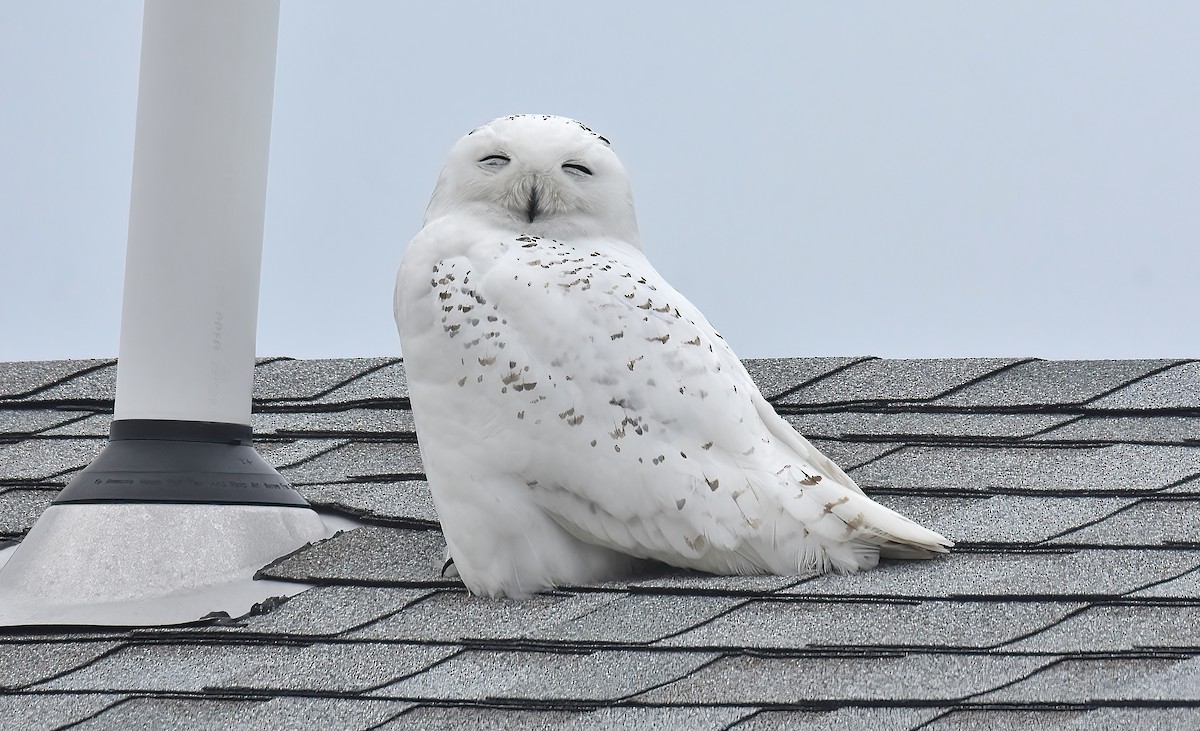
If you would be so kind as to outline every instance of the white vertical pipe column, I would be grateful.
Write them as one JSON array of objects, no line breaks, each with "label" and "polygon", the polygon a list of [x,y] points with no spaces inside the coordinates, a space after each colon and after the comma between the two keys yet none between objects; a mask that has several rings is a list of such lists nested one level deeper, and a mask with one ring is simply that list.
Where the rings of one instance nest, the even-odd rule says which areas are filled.
[{"label": "white vertical pipe column", "polygon": [[145,0],[131,203],[115,411],[115,419],[163,419],[249,424],[279,10],[279,0]]},{"label": "white vertical pipe column", "polygon": [[109,443],[97,458],[64,488],[0,571],[0,626],[72,624],[130,626],[191,623],[216,610],[237,616],[281,590],[254,580],[255,573],[270,561],[332,534],[321,518],[250,445],[251,392],[279,5],[278,0],[146,0],[116,405]]}]

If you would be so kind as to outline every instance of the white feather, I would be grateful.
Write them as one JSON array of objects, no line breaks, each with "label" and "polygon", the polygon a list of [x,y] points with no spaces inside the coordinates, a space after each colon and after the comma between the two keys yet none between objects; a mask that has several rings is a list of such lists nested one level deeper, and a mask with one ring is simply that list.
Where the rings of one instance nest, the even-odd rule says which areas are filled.
[{"label": "white feather", "polygon": [[657,273],[641,252],[627,175],[605,141],[578,123],[558,117],[522,116],[497,119],[456,144],[433,196],[423,229],[410,244],[398,275],[395,308],[419,439],[433,497],[455,565],[469,589],[478,594],[519,596],[563,584],[591,582],[628,574],[645,558],[717,574],[795,573],[815,568],[850,572],[873,567],[881,554],[918,558],[945,551],[950,541],[869,500],[846,474],[773,412],[729,347],[698,310]]}]

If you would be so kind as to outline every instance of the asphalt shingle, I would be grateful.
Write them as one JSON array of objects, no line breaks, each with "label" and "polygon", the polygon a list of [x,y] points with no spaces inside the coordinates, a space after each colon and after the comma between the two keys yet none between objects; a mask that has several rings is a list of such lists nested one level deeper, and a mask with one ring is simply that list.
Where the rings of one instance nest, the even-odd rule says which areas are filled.
[{"label": "asphalt shingle", "polygon": [[748,603],[684,633],[659,642],[664,646],[773,649],[798,649],[820,647],[913,647],[982,649],[997,646],[1055,623],[1084,604],[1068,602],[1000,602],[900,601],[874,602],[797,601],[763,600]]},{"label": "asphalt shingle", "polygon": [[788,392],[853,364],[875,359],[869,356],[857,357],[824,357],[800,359],[783,359],[779,358],[759,359],[750,359],[743,362],[749,374],[765,398],[773,400]]},{"label": "asphalt shingle", "polygon": [[1025,680],[980,696],[978,700],[990,703],[1027,702],[1060,703],[1076,703],[1130,701],[1200,701],[1200,658],[1159,657],[1123,657],[1119,658],[1068,658],[1049,666]]},{"label": "asphalt shingle", "polygon": [[340,534],[278,561],[260,571],[259,577],[315,583],[350,583],[373,582],[385,585],[396,584],[415,584],[444,585],[449,583],[440,579],[445,544],[440,532],[435,530],[392,529],[375,526],[367,526]]},{"label": "asphalt shingle", "polygon": [[299,489],[306,499],[315,506],[329,507],[357,517],[402,521],[417,521],[432,525],[436,523],[437,517],[428,485],[423,479],[364,483],[308,484]]},{"label": "asphalt shingle", "polygon": [[939,710],[926,708],[846,707],[833,710],[809,711],[761,711],[735,727],[736,731],[878,731],[882,729],[915,729],[938,714]]},{"label": "asphalt shingle", "polygon": [[784,418],[796,429],[810,439],[865,439],[894,442],[901,438],[909,441],[924,440],[976,438],[992,441],[1015,440],[1029,437],[1070,421],[1076,417],[1054,414],[1004,414],[913,411],[867,412],[839,411],[785,414]]},{"label": "asphalt shingle", "polygon": [[575,731],[624,731],[628,729],[654,729],[658,731],[722,731],[752,711],[733,707],[677,708],[629,707],[609,707],[592,711],[528,710],[505,708],[491,708],[420,706],[381,727],[381,731],[399,731],[403,729],[469,729],[481,731],[543,731],[553,729],[571,729]]},{"label": "asphalt shingle", "polygon": [[1017,365],[1006,371],[937,400],[935,404],[939,406],[990,408],[1008,408],[1024,406],[1060,406],[1081,405],[1117,389],[1158,370],[1174,365],[1176,361],[1164,360],[1053,361],[1036,360]]},{"label": "asphalt shingle", "polygon": [[592,701],[612,701],[629,697],[684,676],[717,657],[712,653],[680,652],[615,651],[580,653],[477,650],[467,650],[428,670],[378,689],[373,695],[398,699],[427,698],[446,700],[528,699]]},{"label": "asphalt shingle", "polygon": [[782,405],[805,406],[873,402],[902,402],[930,400],[1017,363],[1020,359],[971,358],[948,360],[938,359],[882,360],[862,361],[774,401]]},{"label": "asphalt shingle", "polygon": [[411,439],[415,438],[415,428],[411,412],[403,409],[351,409],[344,411],[321,412],[307,411],[265,412],[252,414],[251,425],[255,434],[260,438],[265,436],[338,437],[369,437],[374,438],[387,435],[405,435]]},{"label": "asphalt shingle", "polygon": [[1116,416],[1093,413],[1085,417],[1063,425],[1037,437],[1038,441],[1135,443],[1146,444],[1191,444],[1200,443],[1200,416]]},{"label": "asphalt shingle", "polygon": [[361,359],[277,360],[257,365],[254,373],[253,398],[260,402],[278,402],[311,401],[325,395],[370,371],[378,369],[396,361],[389,358]]},{"label": "asphalt shingle", "polygon": [[30,530],[37,519],[46,509],[57,494],[57,490],[16,488],[0,491],[0,536],[21,536]]},{"label": "asphalt shingle", "polygon": [[[317,585],[285,602],[270,602],[245,617],[174,628],[122,630],[0,629],[0,729],[79,724],[88,729],[204,727],[355,728],[615,728],[712,729],[1187,728],[1200,710],[1200,555],[1195,504],[1200,495],[1200,364],[1182,361],[1095,362],[919,361],[837,358],[751,361],[747,367],[768,397],[787,392],[780,411],[881,501],[960,543],[949,556],[929,561],[884,561],[877,570],[851,576],[721,577],[670,570],[513,601],[472,598],[458,580],[440,577],[445,550],[416,446],[401,361],[379,358],[323,361],[259,361],[253,419],[259,451],[319,507],[362,517],[369,525],[299,551],[264,569],[263,575]],[[63,483],[102,448],[110,426],[115,368],[112,361],[0,364],[0,539],[19,539]]]},{"label": "asphalt shingle", "polygon": [[[30,693],[26,694],[0,693],[0,731],[28,731],[41,728],[84,728],[72,725],[89,718],[124,700],[125,696],[105,693],[95,694],[63,693]],[[102,727],[93,725],[94,730]]]},{"label": "asphalt shingle", "polygon": [[1176,648],[1200,649],[1200,605],[1098,605],[1089,607],[1062,622],[1031,636],[1006,646],[1005,650],[1036,653],[1108,653],[1149,649]]},{"label": "asphalt shingle", "polygon": [[907,447],[850,472],[864,489],[869,486],[970,491],[985,493],[1057,493],[1135,495],[1156,491],[1200,474],[1200,445],[1191,447],[1119,445],[1081,448],[1011,447],[994,448],[976,447]]},{"label": "asphalt shingle", "polygon": [[[268,613],[247,617],[237,630],[253,633],[289,636],[336,636],[376,621],[392,614],[424,596],[427,592],[417,589],[409,589],[366,587],[318,586],[288,599],[281,606]],[[213,632],[216,628],[203,631]]]},{"label": "asphalt shingle", "polygon": [[1099,521],[1136,501],[1132,498],[1048,497],[1017,495],[995,495],[987,497],[954,498],[888,494],[874,495],[876,501],[943,535],[960,544],[1036,544],[1090,523]]},{"label": "asphalt shingle", "polygon": [[1114,546],[1127,545],[1135,546],[1185,544],[1200,545],[1200,505],[1194,500],[1156,500],[1150,499],[1139,502],[1096,523],[1079,528],[1056,539],[1051,543]]},{"label": "asphalt shingle", "polygon": [[362,376],[339,387],[315,401],[321,405],[372,402],[394,403],[407,400],[409,396],[403,363],[394,361],[383,367],[366,373]]},{"label": "asphalt shingle", "polygon": [[1074,551],[1021,553],[1009,552],[969,553],[960,551],[929,561],[895,561],[882,563],[878,569],[855,575],[826,574],[806,581],[778,593],[810,596],[919,597],[999,597],[1004,596],[1069,598],[1080,597],[1117,597],[1156,582],[1177,576],[1200,565],[1200,552],[1151,550],[1087,549]]},{"label": "asphalt shingle", "polygon": [[[920,731],[1027,731],[1031,729],[1053,729],[1074,728],[1073,724],[1087,717],[1087,712],[1075,710],[1035,710],[971,709],[950,712],[940,716],[930,723],[920,727]],[[1089,726],[1086,728],[1115,728],[1107,726]]]},{"label": "asphalt shingle", "polygon": [[1200,362],[1177,363],[1174,367],[1131,384],[1089,404],[1091,409],[1133,410],[1200,409]]},{"label": "asphalt shingle", "polygon": [[362,477],[369,477],[376,481],[382,478],[401,479],[410,479],[423,474],[423,469],[416,443],[400,442],[372,442],[356,441],[330,450],[304,461],[279,468],[282,475],[297,483],[321,483],[361,481]]},{"label": "asphalt shingle", "polygon": [[32,396],[35,401],[46,403],[77,403],[81,402],[91,404],[104,403],[111,404],[115,398],[117,369],[115,362],[96,361],[94,368],[85,370],[56,383]]},{"label": "asphalt shingle", "polygon": [[404,712],[411,704],[391,701],[366,702],[333,698],[284,697],[267,700],[246,700],[175,698],[135,698],[108,710],[78,727],[90,731],[105,729],[128,731],[144,729],[148,731],[173,727],[183,718],[191,728],[222,729],[271,729],[275,731],[299,731],[305,729],[333,729],[349,731],[372,729]]},{"label": "asphalt shingle", "polygon": [[283,690],[334,693],[362,692],[385,685],[401,677],[423,670],[458,651],[454,646],[377,643],[282,644],[223,644],[196,642],[192,643],[162,643],[129,645],[80,669],[39,685],[39,689],[82,691],[185,693],[196,693],[211,689]]},{"label": "asphalt shingle", "polygon": [[27,436],[45,432],[63,424],[87,418],[92,412],[82,411],[47,409],[4,409],[0,402],[0,439],[7,441],[21,441]]},{"label": "asphalt shingle", "polygon": [[996,688],[1024,677],[1053,661],[1044,657],[913,653],[868,657],[842,656],[833,663],[822,657],[766,657],[748,656],[724,657],[680,680],[641,694],[636,699],[648,703],[717,703],[771,705],[803,704],[818,701],[875,701],[894,697],[901,690],[907,698],[924,701],[953,701]]},{"label": "asphalt shingle", "polygon": [[88,465],[99,453],[107,441],[96,439],[59,439],[32,438],[12,444],[0,445],[0,465],[4,465],[4,481],[11,483],[37,483],[56,478],[61,483],[65,474],[79,470]]},{"label": "asphalt shingle", "polygon": [[1130,594],[1131,597],[1146,599],[1151,598],[1182,599],[1200,599],[1200,571],[1193,570],[1166,580],[1151,583],[1139,590]]},{"label": "asphalt shingle", "polygon": [[82,372],[105,367],[113,362],[104,360],[66,360],[62,361],[32,361],[0,363],[0,400],[12,400],[32,395]]},{"label": "asphalt shingle", "polygon": [[0,656],[5,660],[0,665],[0,689],[11,690],[26,688],[44,682],[57,676],[88,665],[119,646],[119,642],[76,642],[59,640],[46,642],[0,642]]}]

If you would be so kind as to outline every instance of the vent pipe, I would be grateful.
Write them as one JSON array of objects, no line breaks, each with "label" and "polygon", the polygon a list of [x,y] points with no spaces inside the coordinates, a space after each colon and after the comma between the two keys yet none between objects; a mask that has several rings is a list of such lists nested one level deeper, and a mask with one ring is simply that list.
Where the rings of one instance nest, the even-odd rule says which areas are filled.
[{"label": "vent pipe", "polygon": [[193,622],[210,613],[244,614],[256,598],[297,591],[250,581],[263,565],[330,533],[318,514],[251,446],[250,411],[279,6],[278,0],[145,0],[131,203],[115,409],[109,442],[97,459],[68,484],[0,571],[0,624],[160,625]]}]

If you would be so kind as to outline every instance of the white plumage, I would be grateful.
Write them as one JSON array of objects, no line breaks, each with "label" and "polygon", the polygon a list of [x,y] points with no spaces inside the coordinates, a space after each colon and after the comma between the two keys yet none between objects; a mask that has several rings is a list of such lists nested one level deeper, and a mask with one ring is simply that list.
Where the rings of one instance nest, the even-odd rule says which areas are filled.
[{"label": "white plumage", "polygon": [[796,573],[814,568],[851,572],[873,567],[880,556],[926,558],[952,545],[947,539],[868,499],[849,477],[778,416],[760,393],[737,358],[700,312],[657,273],[642,254],[628,179],[607,141],[578,122],[554,116],[522,115],[497,119],[457,142],[435,188],[422,230],[411,242],[396,280],[395,307],[422,456],[450,554],[463,581],[475,594],[521,596],[563,584],[586,583],[630,574],[644,558],[717,574]]}]

